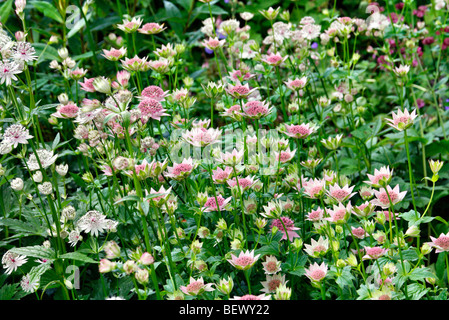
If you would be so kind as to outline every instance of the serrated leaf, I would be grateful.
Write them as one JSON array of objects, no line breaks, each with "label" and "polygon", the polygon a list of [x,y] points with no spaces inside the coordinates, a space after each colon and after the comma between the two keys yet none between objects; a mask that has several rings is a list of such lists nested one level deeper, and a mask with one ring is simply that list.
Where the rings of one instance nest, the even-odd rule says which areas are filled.
[{"label": "serrated leaf", "polygon": [[6,284],[8,285],[3,285],[0,289],[0,300],[12,300],[12,299],[17,291],[18,291],[18,284]]},{"label": "serrated leaf", "polygon": [[44,247],[39,245],[35,245],[37,246],[31,246],[19,248],[14,248],[10,249],[11,252],[27,256],[28,257],[32,257],[42,259],[47,259],[54,260],[56,257],[55,252],[53,249]]},{"label": "serrated leaf", "polygon": [[62,259],[70,259],[74,260],[79,261],[90,263],[97,263],[99,262],[91,258],[86,255],[79,252],[71,252],[62,255],[58,257]]},{"label": "serrated leaf", "polygon": [[18,232],[29,235],[31,234],[36,235],[43,235],[45,234],[45,230],[34,224],[31,224],[20,220],[7,218],[0,218],[0,225],[6,226],[17,232]]}]

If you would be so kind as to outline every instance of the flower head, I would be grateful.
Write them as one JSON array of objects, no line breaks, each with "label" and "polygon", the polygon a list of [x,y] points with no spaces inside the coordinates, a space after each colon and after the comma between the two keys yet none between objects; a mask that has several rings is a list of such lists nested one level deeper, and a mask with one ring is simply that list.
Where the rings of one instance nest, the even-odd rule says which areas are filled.
[{"label": "flower head", "polygon": [[34,137],[29,134],[29,130],[22,125],[20,124],[13,124],[6,129],[3,135],[3,141],[5,141],[10,144],[15,148],[16,148],[19,143],[22,144],[28,144],[28,140]]},{"label": "flower head", "polygon": [[3,255],[2,260],[2,264],[4,269],[6,269],[5,273],[7,274],[11,274],[13,272],[17,270],[17,268],[21,266],[27,262],[27,260],[26,256],[11,252],[12,251],[8,251]]},{"label": "flower head", "polygon": [[231,259],[228,259],[228,262],[236,268],[240,270],[247,270],[251,268],[257,261],[260,255],[259,254],[255,256],[254,254],[254,250],[251,251],[247,250],[246,252],[242,251],[240,253],[238,257],[233,254],[231,254]]},{"label": "flower head", "polygon": [[320,265],[319,264],[315,262],[306,269],[306,273],[305,275],[313,282],[319,282],[323,280],[326,276],[327,275],[328,267],[324,262]]},{"label": "flower head", "polygon": [[387,122],[388,120],[388,124],[399,131],[402,131],[408,128],[412,125],[414,120],[417,116],[416,114],[416,110],[413,110],[411,114],[406,108],[404,112],[403,111],[399,109],[396,114],[392,111],[392,119],[386,119]]},{"label": "flower head", "polygon": [[283,235],[281,239],[281,240],[285,240],[288,236],[289,241],[292,241],[294,237],[299,237],[299,236],[295,231],[295,230],[299,230],[299,228],[294,226],[294,221],[291,219],[287,217],[280,217],[279,219],[275,219],[272,221],[271,228],[275,227],[280,231],[281,231]]},{"label": "flower head", "polygon": [[407,191],[400,192],[399,187],[399,185],[396,185],[393,189],[389,186],[386,187],[387,191],[385,189],[381,189],[378,191],[374,191],[375,199],[371,200],[371,203],[375,205],[379,206],[385,209],[395,205],[403,200]]},{"label": "flower head", "polygon": [[186,295],[195,296],[199,295],[205,292],[209,292],[215,290],[212,283],[205,284],[203,278],[201,277],[197,280],[196,280],[192,277],[190,277],[190,281],[188,285],[186,286],[180,286],[181,291]]},{"label": "flower head", "polygon": [[434,248],[437,250],[434,252],[438,253],[442,252],[449,251],[449,233],[445,234],[441,233],[439,237],[437,238],[430,236],[430,237],[432,241],[427,243],[429,246]]}]

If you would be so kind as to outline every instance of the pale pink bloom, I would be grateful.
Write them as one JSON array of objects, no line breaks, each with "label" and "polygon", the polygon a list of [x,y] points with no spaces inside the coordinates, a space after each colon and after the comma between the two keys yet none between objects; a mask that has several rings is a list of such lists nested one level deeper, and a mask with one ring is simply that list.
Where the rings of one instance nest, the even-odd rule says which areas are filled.
[{"label": "pale pink bloom", "polygon": [[227,89],[225,89],[226,92],[234,98],[239,99],[248,97],[248,96],[256,90],[256,88],[250,89],[248,84],[247,82],[244,86],[239,82],[234,85],[229,84]]},{"label": "pale pink bloom", "polygon": [[86,233],[90,233],[95,236],[97,236],[105,231],[109,229],[109,219],[106,219],[106,216],[95,210],[89,211],[83,216],[78,220],[77,225],[81,231],[83,231]]},{"label": "pale pink bloom", "polygon": [[22,144],[28,144],[28,140],[32,138],[33,138],[33,136],[29,134],[29,130],[22,125],[20,124],[13,124],[6,129],[3,135],[3,143],[8,144],[12,146],[15,148],[17,147],[19,143]]},{"label": "pale pink bloom", "polygon": [[414,120],[417,116],[416,113],[416,109],[411,112],[413,113],[409,113],[409,112],[406,108],[404,112],[403,112],[399,109],[396,115],[393,111],[392,114],[393,119],[386,119],[387,122],[388,120],[388,125],[400,131],[402,131],[406,129],[412,125]]},{"label": "pale pink bloom", "polygon": [[286,130],[285,134],[290,137],[294,138],[303,139],[316,132],[316,127],[313,125],[308,123],[306,124],[302,123],[304,124],[298,125],[285,125]]},{"label": "pale pink bloom", "polygon": [[194,128],[182,134],[182,138],[187,142],[194,146],[199,147],[204,147],[218,142],[221,135],[221,130],[212,128],[207,129],[202,127]]},{"label": "pale pink bloom", "polygon": [[154,85],[150,85],[142,90],[140,99],[151,98],[158,101],[163,101],[167,95],[169,91],[165,91],[158,86]]},{"label": "pale pink bloom", "polygon": [[260,60],[272,66],[278,66],[282,63],[287,59],[288,59],[288,55],[287,55],[283,57],[279,54],[270,53],[269,55],[268,55],[263,59]]},{"label": "pale pink bloom", "polygon": [[214,182],[214,183],[218,184],[225,183],[231,176],[233,172],[233,170],[231,167],[227,166],[226,166],[224,170],[219,167],[218,166],[216,170],[212,170],[212,178]]},{"label": "pale pink bloom", "polygon": [[71,71],[70,72],[70,77],[75,80],[78,80],[85,76],[87,74],[87,70],[86,70],[82,68],[77,68]]},{"label": "pale pink bloom", "polygon": [[179,88],[181,89],[176,89],[172,91],[171,96],[172,99],[177,102],[182,102],[185,100],[189,97],[189,91],[185,88]]},{"label": "pale pink bloom", "polygon": [[271,295],[264,294],[256,295],[246,294],[248,295],[240,296],[234,296],[233,298],[229,298],[229,300],[271,300]]},{"label": "pale pink bloom", "polygon": [[367,260],[371,259],[375,260],[383,256],[387,251],[386,249],[379,247],[369,247],[365,246],[364,248],[365,252],[365,256],[362,257],[362,260]]},{"label": "pale pink bloom", "polygon": [[89,78],[91,79],[85,78],[84,77],[84,82],[79,82],[80,86],[81,86],[81,90],[88,92],[94,92],[96,91],[93,85],[95,78]]},{"label": "pale pink bloom", "polygon": [[137,30],[140,33],[150,35],[159,33],[166,29],[166,28],[162,22],[162,24],[154,23],[145,23],[141,28]]},{"label": "pale pink bloom", "polygon": [[431,242],[427,242],[427,244],[431,247],[436,248],[436,251],[434,252],[438,253],[442,252],[449,251],[449,233],[445,234],[441,233],[439,237],[437,238],[430,236]]},{"label": "pale pink bloom", "polygon": [[369,179],[369,181],[365,181],[365,184],[366,183],[372,186],[372,187],[379,188],[383,186],[388,185],[392,178],[393,170],[394,169],[390,170],[388,166],[384,166],[379,169],[381,170],[375,169],[374,171],[374,175],[368,174],[366,175]]},{"label": "pale pink bloom", "polygon": [[236,268],[240,270],[247,270],[251,268],[257,261],[260,256],[260,254],[259,254],[255,256],[254,254],[254,250],[251,251],[247,250],[246,252],[242,251],[240,253],[238,257],[233,254],[231,254],[231,259],[226,260]]},{"label": "pale pink bloom", "polygon": [[306,273],[304,274],[313,282],[319,282],[325,278],[327,274],[328,270],[328,266],[323,262],[320,266],[319,264],[315,262],[316,263],[311,264],[308,269],[305,269]]},{"label": "pale pink bloom", "polygon": [[274,256],[266,256],[265,258],[265,262],[262,262],[262,265],[265,272],[265,274],[275,274],[280,271],[281,271],[281,261],[278,261],[276,257]]},{"label": "pale pink bloom", "polygon": [[284,82],[290,90],[297,91],[302,89],[306,86],[307,82],[307,77],[303,76],[305,77],[300,78],[296,78],[292,80],[289,80]]},{"label": "pale pink bloom", "polygon": [[222,116],[229,117],[234,120],[237,121],[241,121],[243,117],[244,113],[242,110],[242,108],[240,105],[236,104],[237,105],[233,105],[228,108],[224,108],[224,112],[221,113]]},{"label": "pale pink bloom", "polygon": [[[288,238],[289,242],[293,240],[293,238],[299,237],[298,233],[294,231],[301,229],[299,228],[294,226],[294,221],[291,219],[287,217],[280,217],[279,219],[275,219],[272,221],[271,228],[276,227],[283,235],[281,239],[282,240],[286,240],[288,236]],[[284,227],[285,224],[285,229]]]},{"label": "pale pink bloom", "polygon": [[324,215],[324,210],[320,208],[315,209],[317,210],[313,210],[307,214],[306,219],[306,220],[314,222],[318,222],[322,220]]},{"label": "pale pink bloom", "polygon": [[102,56],[111,61],[117,61],[126,55],[127,51],[127,47],[123,47],[119,49],[111,48],[110,50],[104,49],[103,48],[103,52]]},{"label": "pale pink bloom", "polygon": [[360,217],[365,218],[372,214],[374,212],[375,206],[371,203],[367,201],[360,205],[356,206],[353,207],[353,212],[356,216]]},{"label": "pale pink bloom", "polygon": [[148,64],[149,68],[159,73],[163,74],[167,73],[172,65],[172,60],[171,60],[164,58],[160,58],[159,60],[149,61]]},{"label": "pale pink bloom", "polygon": [[221,153],[219,157],[215,159],[220,163],[233,167],[241,163],[242,160],[244,155],[244,151],[243,149],[239,151],[238,150],[234,148],[232,152]]},{"label": "pale pink bloom", "polygon": [[192,122],[192,127],[195,128],[206,128],[206,129],[210,126],[211,120],[209,119],[205,119],[207,120],[196,120]]},{"label": "pale pink bloom", "polygon": [[17,62],[11,61],[10,62],[6,61],[7,62],[0,62],[0,84],[1,84],[5,83],[7,86],[11,85],[12,80],[16,81],[17,79],[18,78],[14,75],[21,73],[22,71],[21,67],[20,66]]},{"label": "pale pink bloom", "polygon": [[146,123],[146,119],[151,118],[160,121],[161,117],[164,116],[169,116],[169,114],[165,113],[166,110],[159,101],[152,98],[145,98],[139,103],[138,107],[141,112],[143,122]]},{"label": "pale pink bloom", "polygon": [[14,61],[21,61],[29,63],[30,62],[38,59],[35,49],[32,45],[33,44],[23,41],[18,41],[13,45],[12,52],[12,57]]},{"label": "pale pink bloom", "polygon": [[229,78],[235,81],[246,81],[254,77],[256,75],[249,73],[251,72],[243,72],[240,70],[234,70],[230,72],[230,74]]},{"label": "pale pink bloom", "polygon": [[134,57],[130,59],[126,57],[125,56],[125,60],[120,60],[124,69],[128,71],[142,71],[146,69],[147,57],[143,58],[143,59],[138,57],[136,54]]},{"label": "pale pink bloom", "polygon": [[329,186],[329,190],[327,191],[327,195],[338,202],[344,202],[351,198],[352,196],[356,194],[355,192],[351,193],[355,186],[349,187],[346,184],[343,188],[335,184]]},{"label": "pale pink bloom", "polygon": [[385,209],[395,205],[403,200],[407,192],[407,191],[400,192],[399,187],[399,185],[396,185],[393,189],[389,186],[387,186],[388,195],[385,189],[381,189],[378,191],[374,191],[375,199],[371,200],[371,203],[377,206],[379,206]]},{"label": "pale pink bloom", "polygon": [[225,211],[229,203],[232,199],[232,197],[226,198],[226,199],[222,196],[220,195],[208,197],[206,202],[204,205],[204,212]]},{"label": "pale pink bloom", "polygon": [[267,115],[274,109],[267,104],[262,101],[252,100],[253,101],[249,101],[243,106],[243,110],[247,118],[254,119],[259,119]]},{"label": "pale pink bloom", "polygon": [[76,118],[79,112],[79,107],[75,106],[77,105],[69,101],[69,103],[65,105],[61,105],[57,106],[56,111],[55,113],[51,114],[51,116],[58,118]]},{"label": "pale pink bloom", "polygon": [[312,257],[317,258],[326,254],[329,249],[329,240],[324,238],[321,235],[318,240],[319,241],[317,241],[312,238],[311,240],[311,244],[304,244],[305,248],[304,250],[308,255]]},{"label": "pale pink bloom", "polygon": [[204,40],[202,44],[207,48],[213,51],[214,51],[219,48],[223,47],[226,41],[225,39],[221,40],[220,41],[217,37],[213,38],[209,37],[209,39],[208,40]]},{"label": "pale pink bloom", "polygon": [[353,236],[359,239],[364,239],[366,236],[367,235],[365,230],[361,227],[355,228],[352,226],[351,227],[351,232]]},{"label": "pale pink bloom", "polygon": [[185,294],[191,296],[196,296],[201,294],[205,292],[213,291],[214,290],[213,285],[212,283],[205,284],[203,278],[201,277],[197,280],[196,280],[192,277],[190,277],[190,281],[188,285],[186,286],[180,286],[181,291]]},{"label": "pale pink bloom", "polygon": [[301,30],[301,34],[305,39],[312,40],[320,36],[321,27],[320,25],[312,24],[305,24]]},{"label": "pale pink bloom", "polygon": [[127,33],[136,32],[141,25],[143,21],[141,18],[138,18],[134,17],[130,20],[128,19],[124,19],[122,24],[118,24],[117,27],[118,28],[123,31]]},{"label": "pale pink bloom", "polygon": [[164,188],[164,186],[161,186],[159,190],[160,191],[157,191],[152,188],[151,188],[149,193],[147,197],[148,201],[158,207],[162,206],[168,199],[169,198],[172,187],[170,187],[167,189]]},{"label": "pale pink bloom", "polygon": [[[304,192],[307,198],[316,199],[321,197],[324,194],[325,190],[325,180],[321,179],[315,179],[307,181],[307,183],[303,183]],[[300,184],[299,183],[297,187],[299,191],[300,185]]]},{"label": "pale pink bloom", "polygon": [[172,167],[167,167],[167,171],[165,174],[166,177],[171,178],[175,180],[180,180],[184,179],[191,174],[194,169],[198,166],[194,163],[192,158],[191,157],[187,159],[185,159],[180,163],[178,163],[174,162]]},{"label": "pale pink bloom", "polygon": [[232,188],[237,188],[237,181],[238,179],[238,184],[240,188],[241,191],[245,191],[253,186],[258,180],[253,177],[249,176],[244,178],[242,177],[236,177],[231,179],[227,181],[228,185]]},{"label": "pale pink bloom", "polygon": [[326,220],[336,224],[345,223],[348,219],[351,214],[352,210],[352,206],[350,202],[345,206],[341,203],[339,203],[338,206],[336,205],[333,206],[333,209],[328,209],[327,212],[330,216],[331,217],[323,218]]},{"label": "pale pink bloom", "polygon": [[266,281],[262,281],[261,283],[263,287],[264,288],[259,291],[266,293],[267,294],[276,292],[276,289],[281,285],[285,285],[288,281],[285,280],[285,275],[282,275],[276,274],[274,275],[266,275]]},{"label": "pale pink bloom", "polygon": [[118,72],[117,73],[116,77],[118,82],[121,86],[126,87],[128,86],[129,80],[131,76],[130,72],[126,71],[127,70],[123,70]]},{"label": "pale pink bloom", "polygon": [[2,260],[2,264],[4,269],[6,269],[5,274],[10,274],[15,271],[21,266],[27,262],[27,260],[26,256],[11,252],[12,251],[8,251],[3,255]]}]

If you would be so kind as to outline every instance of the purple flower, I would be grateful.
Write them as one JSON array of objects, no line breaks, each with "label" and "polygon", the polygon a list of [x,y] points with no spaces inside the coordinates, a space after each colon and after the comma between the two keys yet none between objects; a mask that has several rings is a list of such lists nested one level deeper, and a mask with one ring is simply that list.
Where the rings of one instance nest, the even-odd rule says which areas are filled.
[{"label": "purple flower", "polygon": [[214,51],[206,47],[205,50],[206,53],[208,54],[212,54]]},{"label": "purple flower", "polygon": [[313,42],[311,45],[311,48],[314,49],[318,48],[318,43],[317,42]]}]

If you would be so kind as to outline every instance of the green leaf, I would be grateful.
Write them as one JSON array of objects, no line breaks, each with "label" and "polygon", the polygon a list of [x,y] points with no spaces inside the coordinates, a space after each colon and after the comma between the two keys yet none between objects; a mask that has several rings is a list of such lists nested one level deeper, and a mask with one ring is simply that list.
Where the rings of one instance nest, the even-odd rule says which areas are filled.
[{"label": "green leaf", "polygon": [[7,0],[5,3],[4,2],[0,8],[0,22],[5,25],[9,17],[12,7],[13,1],[11,0]]},{"label": "green leaf", "polygon": [[62,259],[70,259],[74,260],[79,261],[90,263],[98,263],[98,261],[94,260],[86,255],[79,252],[71,252],[62,255],[58,257]]},{"label": "green leaf", "polygon": [[12,300],[15,294],[18,290],[18,285],[17,283],[15,284],[11,284],[3,285],[0,289],[0,300]]},{"label": "green leaf", "polygon": [[409,278],[410,280],[414,281],[419,280],[423,280],[426,278],[436,278],[435,274],[428,268],[417,268],[410,273]]},{"label": "green leaf", "polygon": [[33,5],[34,9],[35,8],[42,13],[47,17],[52,19],[62,24],[64,22],[63,19],[58,11],[55,6],[48,2],[44,1],[34,1],[30,3]]},{"label": "green leaf", "polygon": [[6,226],[17,232],[28,235],[45,235],[45,230],[41,227],[20,220],[7,218],[1,218],[0,221],[0,225]]},{"label": "green leaf", "polygon": [[10,249],[11,252],[27,256],[28,257],[32,257],[42,259],[47,259],[54,260],[56,257],[55,252],[53,249],[44,247],[39,245],[35,245],[37,246],[31,246],[19,248],[14,248]]}]

